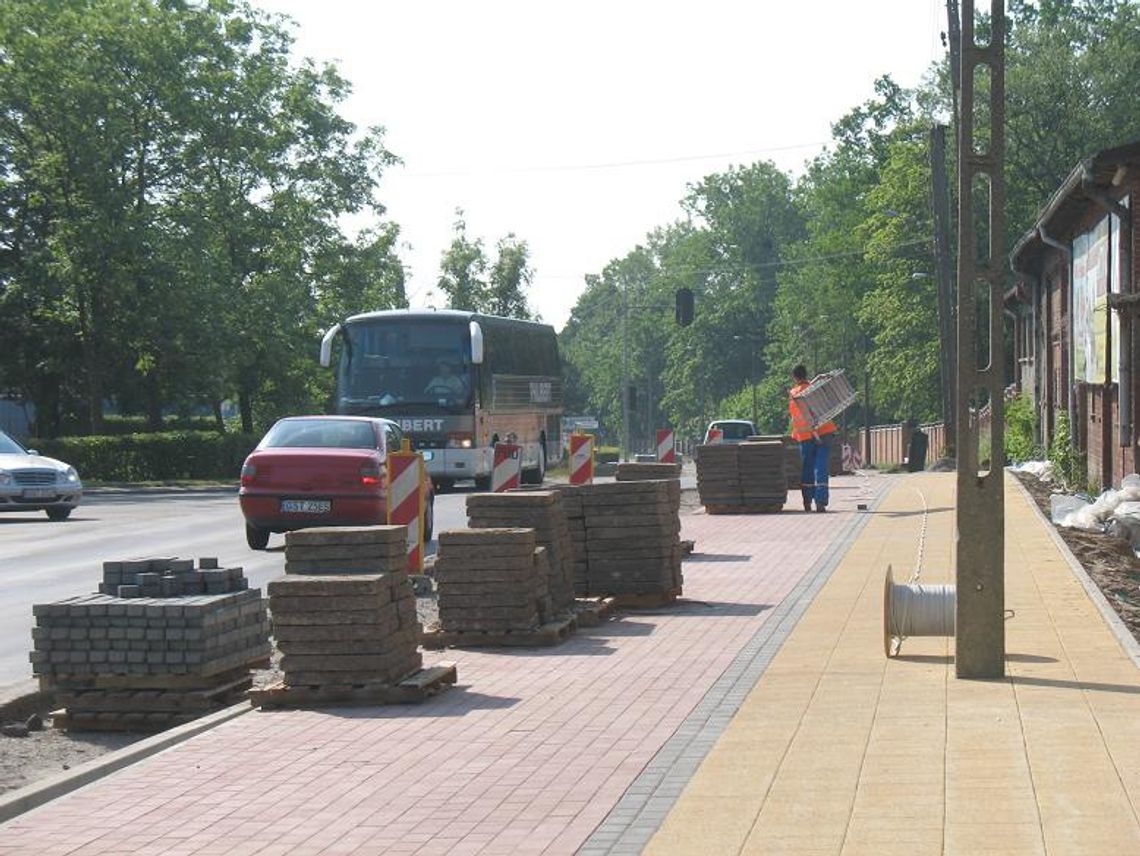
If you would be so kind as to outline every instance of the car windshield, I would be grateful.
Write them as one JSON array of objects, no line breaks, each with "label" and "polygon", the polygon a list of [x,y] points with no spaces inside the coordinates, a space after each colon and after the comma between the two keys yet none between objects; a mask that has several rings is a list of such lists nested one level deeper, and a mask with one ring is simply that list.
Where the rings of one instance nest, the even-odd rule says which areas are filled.
[{"label": "car windshield", "polygon": [[466,324],[442,321],[394,320],[351,324],[347,329],[348,344],[342,350],[338,384],[339,405],[345,410],[414,404],[439,406],[445,408],[461,408],[469,404],[473,390],[469,332]]},{"label": "car windshield", "polygon": [[0,431],[0,454],[13,454],[22,455],[26,454],[26,450],[21,445],[4,433]]},{"label": "car windshield", "polygon": [[756,433],[751,426],[746,422],[718,422],[713,425],[714,428],[719,428],[724,435],[724,440],[746,440]]},{"label": "car windshield", "polygon": [[271,448],[377,448],[377,437],[370,422],[328,419],[305,419],[301,420],[284,420],[276,423],[259,445],[260,449]]}]

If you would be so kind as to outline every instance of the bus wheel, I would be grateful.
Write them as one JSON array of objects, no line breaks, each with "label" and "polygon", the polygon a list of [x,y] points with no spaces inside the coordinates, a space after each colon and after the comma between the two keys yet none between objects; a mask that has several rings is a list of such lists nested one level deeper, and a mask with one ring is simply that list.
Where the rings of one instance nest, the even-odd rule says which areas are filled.
[{"label": "bus wheel", "polygon": [[435,493],[442,494],[449,492],[454,487],[454,483],[450,480],[439,480],[434,483],[435,489]]}]

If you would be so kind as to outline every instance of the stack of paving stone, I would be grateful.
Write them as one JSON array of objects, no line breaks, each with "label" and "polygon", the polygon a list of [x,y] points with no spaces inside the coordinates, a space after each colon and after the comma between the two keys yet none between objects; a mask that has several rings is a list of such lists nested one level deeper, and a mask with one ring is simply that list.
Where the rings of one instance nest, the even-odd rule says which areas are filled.
[{"label": "stack of paving stone", "polygon": [[578,485],[561,483],[548,485],[544,487],[520,487],[517,492],[525,492],[539,490],[550,490],[559,494],[563,513],[567,523],[572,555],[571,572],[573,591],[576,596],[588,596],[588,583],[586,545],[586,530],[581,499]]},{"label": "stack of paving stone", "polygon": [[679,537],[680,482],[676,478],[667,480],[619,482],[578,487],[586,530],[587,586],[590,594],[612,596],[672,598],[681,593],[681,548]]},{"label": "stack of paving stone", "polygon": [[385,573],[370,573],[354,570],[350,573],[290,574],[269,583],[269,602],[275,640],[282,655],[281,665],[285,687],[323,688],[335,692],[347,687],[363,685],[391,686],[422,668],[422,656],[418,650],[420,632],[414,592],[408,575],[402,570]]},{"label": "stack of paving stone", "polygon": [[[185,562],[166,558],[106,562],[102,589],[114,586],[126,590],[127,598],[101,592],[34,606],[33,650],[30,658],[42,689],[53,693],[64,709],[52,715],[56,726],[79,730],[160,730],[231,704],[251,685],[250,669],[268,662],[270,647],[266,605],[257,589],[250,590],[240,568],[207,567],[194,573],[205,579],[193,580]],[[196,593],[146,597],[133,590],[153,591],[152,575],[158,575],[160,592],[167,576],[181,576],[178,585]]]},{"label": "stack of paving stone", "polygon": [[557,615],[570,612],[574,603],[574,551],[568,522],[562,506],[562,497],[557,491],[543,490],[521,491],[472,495],[467,498],[468,527],[472,529],[527,528],[535,530],[536,546],[545,548],[545,561],[547,570],[547,588],[553,613]]},{"label": "stack of paving stone", "polygon": [[537,544],[534,530],[526,528],[487,528],[440,532],[438,557],[435,568],[441,629],[445,633],[470,634],[489,634],[529,633],[535,631],[549,616],[549,597],[546,585],[546,551]]},{"label": "stack of paving stone", "polygon": [[746,507],[774,511],[782,509],[787,496],[786,455],[784,443],[780,438],[769,440],[750,440],[740,444],[738,452],[741,492],[740,503]]},{"label": "stack of paving stone", "polygon": [[650,463],[632,462],[625,462],[617,464],[616,481],[659,480],[673,478],[679,478],[681,474],[681,465],[677,463],[666,463],[654,462]]},{"label": "stack of paving stone", "polygon": [[785,451],[785,468],[787,479],[787,489],[793,491],[800,490],[803,461],[799,444],[790,436],[783,436]]},{"label": "stack of paving stone", "polygon": [[732,506],[741,504],[741,485],[738,444],[709,444],[699,446],[696,459],[698,496],[702,505],[707,507],[718,506]]},{"label": "stack of paving stone", "polygon": [[223,594],[245,590],[248,586],[241,567],[221,568],[216,558],[204,557],[199,559],[197,569],[193,559],[181,559],[173,557],[157,557],[108,561],[103,563],[103,579],[98,586],[98,592],[121,598],[161,598],[208,594]]},{"label": "stack of paving stone", "polygon": [[404,572],[407,568],[407,528],[403,526],[364,526],[360,527],[323,527],[298,530],[286,533],[285,574],[331,574],[340,575],[356,573],[371,574]]}]

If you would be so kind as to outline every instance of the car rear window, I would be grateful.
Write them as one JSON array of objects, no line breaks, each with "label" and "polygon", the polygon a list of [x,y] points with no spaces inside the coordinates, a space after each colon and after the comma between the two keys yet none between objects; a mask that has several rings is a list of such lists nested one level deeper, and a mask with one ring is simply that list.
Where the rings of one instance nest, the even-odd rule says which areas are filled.
[{"label": "car rear window", "polygon": [[724,423],[717,423],[715,426],[721,429],[725,440],[744,440],[753,434],[753,430],[750,425],[736,422],[728,422]]},{"label": "car rear window", "polygon": [[260,448],[377,448],[377,439],[370,423],[338,420],[298,420],[278,422],[270,431],[261,443]]}]

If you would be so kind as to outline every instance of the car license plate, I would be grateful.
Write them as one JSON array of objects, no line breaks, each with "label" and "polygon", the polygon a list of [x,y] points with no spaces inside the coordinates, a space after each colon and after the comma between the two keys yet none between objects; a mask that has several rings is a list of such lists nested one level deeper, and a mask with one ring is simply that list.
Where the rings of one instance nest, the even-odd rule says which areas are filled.
[{"label": "car license plate", "polygon": [[327,514],[331,509],[331,501],[327,500],[309,500],[283,499],[280,504],[281,512],[286,513],[319,514]]},{"label": "car license plate", "polygon": [[23,490],[23,497],[28,499],[37,498],[48,498],[56,496],[57,493],[55,489],[51,488],[27,488]]}]

